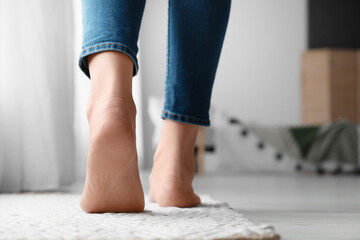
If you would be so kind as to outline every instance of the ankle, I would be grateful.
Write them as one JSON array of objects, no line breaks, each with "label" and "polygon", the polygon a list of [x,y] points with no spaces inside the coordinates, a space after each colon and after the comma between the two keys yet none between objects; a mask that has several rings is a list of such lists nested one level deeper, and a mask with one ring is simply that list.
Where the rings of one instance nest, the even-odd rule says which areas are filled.
[{"label": "ankle", "polygon": [[96,100],[90,98],[87,107],[86,113],[90,128],[96,125],[100,121],[108,120],[113,119],[122,123],[129,124],[132,126],[133,130],[135,130],[135,126],[136,108],[135,104],[132,98],[111,97],[107,97],[107,98]]},{"label": "ankle", "polygon": [[162,166],[166,165],[170,165],[174,167],[172,168],[178,169],[178,168],[191,170],[195,165],[194,150],[194,148],[190,148],[186,149],[182,148],[178,148],[178,146],[174,146],[174,144],[170,142],[168,143],[159,145],[156,150],[153,159],[154,166],[157,165]]},{"label": "ankle", "polygon": [[154,158],[154,163],[161,160],[165,158],[172,158],[165,161],[180,161],[180,163],[191,162],[194,157],[194,149],[198,130],[198,126],[188,124],[180,123],[170,120],[165,120],[162,131],[160,140],[155,153]]},{"label": "ankle", "polygon": [[110,96],[103,97],[101,98],[97,98],[90,96],[88,100],[86,111],[86,114],[88,118],[90,118],[94,115],[98,114],[103,111],[111,111],[111,110],[115,111],[117,110],[125,113],[127,112],[132,115],[136,115],[136,107],[133,99],[132,96],[128,97]]}]

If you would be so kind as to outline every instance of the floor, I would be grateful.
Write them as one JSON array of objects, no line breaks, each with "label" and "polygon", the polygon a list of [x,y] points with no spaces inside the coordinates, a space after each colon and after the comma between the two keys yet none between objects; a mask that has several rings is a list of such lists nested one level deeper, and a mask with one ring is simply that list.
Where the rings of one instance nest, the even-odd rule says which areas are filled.
[{"label": "floor", "polygon": [[[228,202],[234,208],[240,209],[246,216],[255,222],[265,222],[274,225],[282,240],[323,240],[360,240],[360,176],[320,176],[295,173],[293,174],[268,174],[216,175],[196,177],[194,184],[195,190],[201,194],[207,194],[215,199]],[[145,192],[149,190],[148,172],[142,172],[141,177]],[[78,185],[71,190],[78,191],[82,187]]]}]

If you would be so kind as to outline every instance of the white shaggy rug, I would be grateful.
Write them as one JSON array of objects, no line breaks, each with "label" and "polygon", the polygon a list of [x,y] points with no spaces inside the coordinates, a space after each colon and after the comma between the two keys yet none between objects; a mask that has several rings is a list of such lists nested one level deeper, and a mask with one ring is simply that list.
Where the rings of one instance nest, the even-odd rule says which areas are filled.
[{"label": "white shaggy rug", "polygon": [[265,224],[257,225],[246,218],[238,211],[229,207],[226,203],[217,202],[207,196],[201,196],[202,204],[197,207],[184,209],[175,207],[163,208],[146,200],[145,212],[133,214],[125,213],[86,214],[79,207],[79,195],[69,194],[56,194],[8,194],[0,195],[0,239],[119,239],[123,240],[134,239],[207,239],[263,239],[270,240],[279,239],[279,235],[276,234],[273,227]]}]

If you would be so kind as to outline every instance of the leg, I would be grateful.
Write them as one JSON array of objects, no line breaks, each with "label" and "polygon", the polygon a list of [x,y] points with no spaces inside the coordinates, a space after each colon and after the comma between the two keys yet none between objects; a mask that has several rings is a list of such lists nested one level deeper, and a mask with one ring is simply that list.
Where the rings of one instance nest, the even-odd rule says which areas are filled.
[{"label": "leg", "polygon": [[194,147],[199,125],[209,126],[210,122],[208,114],[213,83],[227,26],[230,7],[230,0],[201,0],[197,1],[187,0],[180,1],[169,0],[168,52],[168,60],[165,93],[165,103],[162,116],[165,120],[160,141],[155,154],[153,169],[150,179],[151,186],[150,195],[150,200],[157,202],[160,206],[168,206],[189,207],[199,204],[200,200],[193,191],[192,184],[195,166],[194,153]]},{"label": "leg", "polygon": [[163,128],[160,141],[155,154],[153,168],[150,178],[150,201],[156,202],[161,206],[167,206],[188,207],[197,205],[201,202],[199,198],[194,192],[192,186],[192,182],[195,172],[195,168],[194,147],[199,126],[189,124],[181,123],[166,119]]},{"label": "leg", "polygon": [[[80,204],[83,210],[90,213],[111,212],[141,212],[144,208],[144,196],[139,176],[135,136],[135,124],[136,108],[132,96],[132,76],[136,73],[137,67],[136,54],[137,50],[136,43],[143,6],[132,3],[140,1],[100,1],[84,0],[83,4],[84,14],[84,46],[80,61],[80,65],[83,71],[89,76],[91,75],[91,89],[87,109],[87,115],[90,132],[90,137],[85,185]],[[136,15],[135,19],[127,19]],[[137,25],[133,26],[135,21]]]},{"label": "leg", "polygon": [[87,167],[86,181],[81,200],[81,206],[85,212],[139,212],[144,210],[144,199],[142,187],[140,181],[137,160],[135,133],[135,121],[136,109],[131,94],[133,63],[129,57],[122,53],[111,51],[94,54],[89,57],[89,67],[92,78],[91,83],[91,90],[88,105],[87,113],[90,131],[90,138]]}]

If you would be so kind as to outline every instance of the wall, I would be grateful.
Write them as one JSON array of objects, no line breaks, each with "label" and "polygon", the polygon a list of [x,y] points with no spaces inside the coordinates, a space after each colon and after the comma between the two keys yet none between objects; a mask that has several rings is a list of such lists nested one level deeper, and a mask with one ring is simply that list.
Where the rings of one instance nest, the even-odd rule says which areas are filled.
[{"label": "wall", "polygon": [[[149,97],[154,96],[164,97],[164,85],[166,66],[166,59],[167,15],[167,1],[147,1],[144,12],[139,39],[140,71],[142,75],[142,84],[143,108],[144,112],[143,116],[144,136],[144,167],[149,169],[152,165],[152,159],[154,154],[155,148],[152,144],[152,135],[154,132],[154,127],[147,112],[149,105]],[[160,117],[160,111],[159,113],[159,119]]]},{"label": "wall", "polygon": [[[213,91],[212,104],[215,109],[220,109],[245,121],[254,121],[266,124],[293,124],[300,123],[300,56],[306,47],[306,0],[291,1],[283,0],[238,0],[232,2],[231,15]],[[154,147],[150,144],[154,126],[153,126],[147,113],[149,96],[158,96],[163,97],[164,80],[165,76],[166,48],[167,1],[147,1],[140,34],[140,53],[141,57],[140,68],[142,75],[142,89],[144,116],[144,143],[144,151],[145,167],[151,166]]]}]

